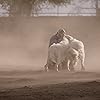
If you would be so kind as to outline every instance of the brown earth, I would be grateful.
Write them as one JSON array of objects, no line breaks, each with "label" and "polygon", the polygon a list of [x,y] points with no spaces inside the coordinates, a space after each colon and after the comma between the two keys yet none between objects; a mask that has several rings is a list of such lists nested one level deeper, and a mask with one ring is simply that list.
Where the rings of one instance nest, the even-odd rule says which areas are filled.
[{"label": "brown earth", "polygon": [[28,71],[24,72],[16,71],[8,72],[1,72],[0,75],[0,100],[100,100],[100,73],[94,72],[70,72],[62,71],[58,73],[56,72],[48,72],[48,73],[41,71]]}]

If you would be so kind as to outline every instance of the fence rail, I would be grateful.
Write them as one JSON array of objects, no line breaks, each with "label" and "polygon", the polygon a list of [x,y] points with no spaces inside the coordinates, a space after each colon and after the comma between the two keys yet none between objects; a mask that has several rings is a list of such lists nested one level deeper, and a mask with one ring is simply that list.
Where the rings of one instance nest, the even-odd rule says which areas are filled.
[{"label": "fence rail", "polygon": [[32,13],[32,16],[96,16],[96,13]]}]

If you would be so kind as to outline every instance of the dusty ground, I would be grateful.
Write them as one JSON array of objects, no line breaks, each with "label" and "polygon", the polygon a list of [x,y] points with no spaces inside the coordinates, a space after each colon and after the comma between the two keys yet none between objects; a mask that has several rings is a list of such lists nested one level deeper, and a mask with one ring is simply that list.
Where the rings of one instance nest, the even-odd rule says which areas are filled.
[{"label": "dusty ground", "polygon": [[58,72],[48,72],[48,73],[41,71],[29,71],[23,72],[17,71],[14,71],[10,72],[0,72],[0,100],[100,100],[100,73],[92,72],[67,72],[65,71],[57,73]]}]

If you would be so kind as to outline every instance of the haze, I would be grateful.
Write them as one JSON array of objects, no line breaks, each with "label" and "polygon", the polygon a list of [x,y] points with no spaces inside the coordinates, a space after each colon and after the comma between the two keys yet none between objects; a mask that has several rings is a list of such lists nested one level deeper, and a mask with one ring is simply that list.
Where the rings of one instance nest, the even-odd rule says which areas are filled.
[{"label": "haze", "polygon": [[[86,57],[85,64],[86,70],[100,71],[100,63],[99,59],[100,55],[100,18],[98,17],[35,17],[33,18],[21,18],[17,19],[13,18],[0,18],[0,70],[32,70],[43,69],[44,66],[46,62],[48,49],[48,43],[51,36],[56,33],[59,28],[65,28],[67,32],[67,33],[80,40],[83,41],[84,45],[85,45]],[[77,69],[79,69],[80,68],[78,64]]]}]

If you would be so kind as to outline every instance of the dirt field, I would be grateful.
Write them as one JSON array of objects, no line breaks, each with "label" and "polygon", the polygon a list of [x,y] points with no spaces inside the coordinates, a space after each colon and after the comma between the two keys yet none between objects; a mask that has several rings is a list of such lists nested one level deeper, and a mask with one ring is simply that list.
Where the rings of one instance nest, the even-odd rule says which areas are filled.
[{"label": "dirt field", "polygon": [[100,73],[92,72],[69,72],[63,71],[58,73],[56,72],[48,72],[48,73],[41,71],[25,71],[27,72],[21,71],[12,71],[7,72],[0,72],[0,100],[100,100]]},{"label": "dirt field", "polygon": [[[0,100],[100,100],[100,46],[100,17],[91,17],[87,16],[87,17],[76,16],[70,17],[72,16],[64,17],[53,17],[49,16],[47,17],[43,17],[19,18],[9,17],[0,18]],[[51,36],[55,34],[59,28],[63,28],[66,30],[66,34],[69,35],[73,36],[75,38],[80,40],[84,42],[85,47],[85,51],[86,55],[85,64],[86,71],[99,71],[97,72],[73,72],[75,73],[65,71],[57,73],[58,72],[48,72],[48,73],[41,71],[46,63],[48,55],[48,46]],[[80,69],[80,62],[77,67],[75,69],[79,71]],[[18,71],[10,71],[12,70],[20,70]],[[35,70],[40,70],[38,71],[34,71]],[[25,70],[27,71],[22,71]]]}]

